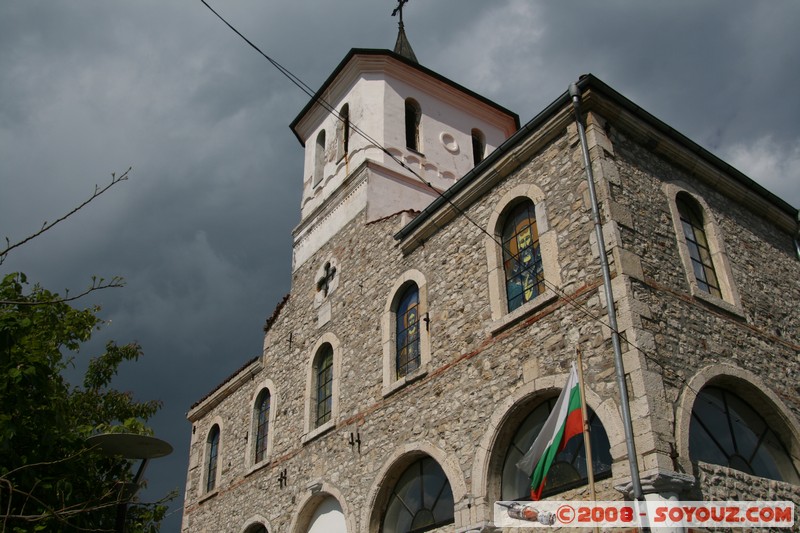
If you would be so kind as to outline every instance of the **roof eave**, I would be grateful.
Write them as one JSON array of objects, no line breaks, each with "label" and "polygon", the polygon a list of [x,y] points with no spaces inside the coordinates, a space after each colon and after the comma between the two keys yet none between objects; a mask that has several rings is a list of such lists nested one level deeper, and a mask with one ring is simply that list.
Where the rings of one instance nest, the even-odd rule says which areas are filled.
[{"label": "roof eave", "polygon": [[[646,111],[593,75],[589,74],[581,77],[577,83],[581,94],[588,89],[595,91],[611,102],[630,113],[653,129],[659,132],[708,163],[746,188],[752,191],[793,219],[799,217],[797,209],[744,174],[673,128]],[[515,147],[533,131],[552,118],[563,108],[572,104],[567,90],[497,148],[484,160],[445,191],[416,217],[394,235],[395,239],[402,240],[409,236],[437,211],[450,202]]]},{"label": "roof eave", "polygon": [[358,55],[378,56],[380,55],[389,57],[415,69],[472,97],[510,117],[514,120],[515,130],[520,128],[520,120],[518,114],[459,84],[439,74],[434,71],[388,49],[374,49],[352,48],[309,101],[290,124],[290,128],[302,146],[306,146],[297,129],[300,122],[313,108],[318,101],[354,57]]}]

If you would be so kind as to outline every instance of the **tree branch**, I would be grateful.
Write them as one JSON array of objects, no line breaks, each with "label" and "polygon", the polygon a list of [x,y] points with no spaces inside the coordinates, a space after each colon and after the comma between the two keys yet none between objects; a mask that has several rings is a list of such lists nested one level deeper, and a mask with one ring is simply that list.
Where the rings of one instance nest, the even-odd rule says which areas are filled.
[{"label": "tree branch", "polygon": [[111,174],[112,178],[110,183],[101,188],[95,184],[95,189],[93,193],[89,198],[61,217],[49,224],[46,220],[39,230],[18,242],[12,244],[7,236],[5,239],[7,244],[6,248],[0,251],[0,265],[2,265],[10,251],[22,245],[39,236],[59,223],[73,215],[119,182],[127,180],[132,167],[129,167],[123,174],[118,177],[113,173]]},{"label": "tree branch", "polygon": [[124,287],[125,283],[123,278],[119,276],[114,276],[107,283],[103,278],[99,278],[92,276],[92,282],[90,286],[80,293],[73,296],[69,296],[69,291],[67,290],[64,297],[56,299],[39,301],[19,300],[0,300],[0,305],[14,305],[27,306],[50,305],[62,303],[67,303],[81,298],[95,291],[111,288],[117,288]]}]

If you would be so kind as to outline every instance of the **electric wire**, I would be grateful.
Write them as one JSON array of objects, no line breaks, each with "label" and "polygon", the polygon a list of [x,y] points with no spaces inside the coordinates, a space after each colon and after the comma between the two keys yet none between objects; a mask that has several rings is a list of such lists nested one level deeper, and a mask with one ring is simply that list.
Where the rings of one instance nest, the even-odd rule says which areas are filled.
[{"label": "electric wire", "polygon": [[[449,204],[458,214],[484,234],[500,247],[501,252],[508,252],[511,257],[516,257],[503,244],[498,238],[475,221],[449,197],[422,177],[412,168],[368,134],[351,122],[347,120],[329,103],[298,77],[267,54],[240,32],[208,4],[205,0],[200,1],[227,26],[262,56],[289,80],[329,114],[343,123],[410,173],[418,180]],[[685,378],[674,370],[668,368],[655,357],[628,339],[619,330],[615,330],[604,320],[559,287],[542,277],[545,286],[557,293],[564,301],[596,323],[619,335],[623,342],[635,349],[647,360],[658,366],[664,375],[670,374],[698,397],[701,392],[694,389]],[[437,229],[441,229],[439,225],[433,224]],[[712,402],[708,403],[713,406],[719,408]]]}]

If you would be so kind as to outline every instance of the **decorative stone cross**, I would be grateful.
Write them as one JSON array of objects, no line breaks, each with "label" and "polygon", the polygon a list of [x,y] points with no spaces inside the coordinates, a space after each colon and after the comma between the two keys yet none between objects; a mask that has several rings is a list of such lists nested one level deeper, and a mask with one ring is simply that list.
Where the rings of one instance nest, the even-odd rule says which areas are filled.
[{"label": "decorative stone cross", "polygon": [[336,273],[336,267],[331,267],[330,262],[327,262],[324,267],[324,274],[321,278],[317,280],[317,291],[323,291],[323,296],[327,297],[330,285],[332,283]]}]

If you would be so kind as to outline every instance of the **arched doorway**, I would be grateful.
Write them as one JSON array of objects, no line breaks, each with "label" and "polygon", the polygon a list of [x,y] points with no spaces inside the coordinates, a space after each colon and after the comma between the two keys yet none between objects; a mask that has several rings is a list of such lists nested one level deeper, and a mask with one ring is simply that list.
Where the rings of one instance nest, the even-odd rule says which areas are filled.
[{"label": "arched doorway", "polygon": [[327,496],[322,500],[313,513],[309,522],[308,533],[347,533],[347,528],[344,514],[338,501],[333,496]]}]

